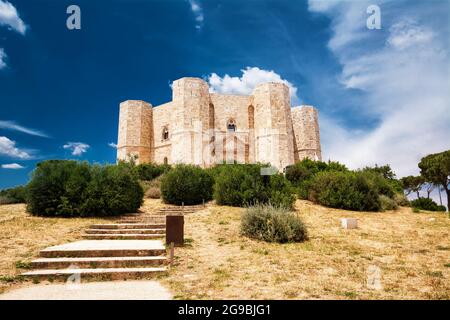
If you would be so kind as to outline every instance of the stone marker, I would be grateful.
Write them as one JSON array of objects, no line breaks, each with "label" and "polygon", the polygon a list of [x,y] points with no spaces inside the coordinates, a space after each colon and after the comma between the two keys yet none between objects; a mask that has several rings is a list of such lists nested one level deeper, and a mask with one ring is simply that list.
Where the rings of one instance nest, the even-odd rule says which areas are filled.
[{"label": "stone marker", "polygon": [[342,218],[341,220],[341,224],[342,228],[347,229],[354,229],[358,228],[358,220],[354,218]]}]

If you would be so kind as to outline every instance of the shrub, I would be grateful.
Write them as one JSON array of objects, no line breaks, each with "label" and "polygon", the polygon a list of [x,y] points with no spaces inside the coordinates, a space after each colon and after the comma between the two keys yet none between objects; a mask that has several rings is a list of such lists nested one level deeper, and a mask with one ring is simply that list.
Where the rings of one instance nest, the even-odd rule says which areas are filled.
[{"label": "shrub", "polygon": [[381,208],[382,211],[390,210],[394,210],[398,208],[398,206],[395,200],[386,196],[387,195],[380,195],[379,200],[380,200]]},{"label": "shrub", "polygon": [[277,242],[281,243],[292,242],[301,242],[308,239],[307,231],[305,226],[300,219],[295,214],[288,211],[284,208],[278,208],[271,205],[256,205],[246,209],[245,213],[241,216],[241,234],[248,237],[269,242]]},{"label": "shrub", "polygon": [[431,199],[427,198],[419,198],[412,201],[411,202],[411,206],[418,209],[422,210],[431,211],[446,211],[446,207],[444,206],[440,206],[435,202]]},{"label": "shrub", "polygon": [[68,160],[50,160],[39,163],[33,173],[28,188],[28,210],[32,215],[53,216],[74,216],[115,215],[127,212],[134,212],[142,205],[143,192],[132,165],[123,163],[103,166]]},{"label": "shrub", "polygon": [[140,164],[136,166],[135,165],[135,170],[140,180],[149,181],[153,180],[158,177],[162,175],[164,173],[170,170],[171,166],[164,164],[160,165],[151,163],[143,163],[145,164]]},{"label": "shrub", "polygon": [[307,158],[286,168],[286,179],[289,180],[296,190],[296,191],[300,199],[307,199],[311,182],[314,177],[320,172],[329,171],[338,171],[345,172],[349,170],[343,165],[337,162],[333,162],[329,161],[328,163],[320,161],[314,161]]},{"label": "shrub", "polygon": [[22,203],[26,203],[27,194],[27,190],[26,186],[18,186],[18,187],[6,189],[0,191],[0,204],[11,204]]},{"label": "shrub", "polygon": [[406,196],[402,193],[396,193],[393,198],[394,200],[398,206],[410,206],[410,202]]},{"label": "shrub", "polygon": [[97,165],[93,166],[91,172],[92,178],[86,189],[85,196],[85,200],[82,206],[81,215],[89,215],[89,211],[97,215],[105,216],[110,215],[117,215],[129,212],[136,212],[142,204],[144,193],[137,176],[132,165],[121,162],[117,165],[113,165],[101,166]]},{"label": "shrub", "polygon": [[204,201],[208,201],[212,199],[213,179],[207,171],[195,166],[189,165],[178,165],[168,172],[162,177],[161,184],[161,194],[164,202],[177,205],[181,205],[184,201],[184,205],[189,205],[200,204]]},{"label": "shrub", "polygon": [[222,165],[215,169],[214,198],[218,204],[242,207],[259,203],[263,204],[270,203],[273,205],[291,209],[295,200],[292,192],[291,184],[280,174],[268,175],[261,175],[261,169],[266,167],[260,164],[236,164],[232,165]]},{"label": "shrub", "polygon": [[144,193],[146,198],[156,199],[160,199],[161,197],[161,191],[160,191],[162,175],[150,181],[145,181],[141,180],[141,185],[142,185],[144,189]]},{"label": "shrub", "polygon": [[328,172],[321,172],[317,174],[311,183],[309,193],[309,199],[314,202],[319,203],[325,206],[342,209],[362,211],[379,211],[381,207],[379,192],[375,184],[363,172],[346,172],[330,171]]}]

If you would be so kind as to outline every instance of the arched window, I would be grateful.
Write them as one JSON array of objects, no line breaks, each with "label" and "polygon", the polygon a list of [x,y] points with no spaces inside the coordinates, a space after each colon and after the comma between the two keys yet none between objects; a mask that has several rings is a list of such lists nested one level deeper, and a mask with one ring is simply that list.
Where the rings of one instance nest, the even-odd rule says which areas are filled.
[{"label": "arched window", "polygon": [[215,105],[211,104],[209,106],[209,129],[214,129],[215,125],[215,111],[214,106]]},{"label": "arched window", "polygon": [[254,108],[251,104],[248,108],[248,121],[249,129],[253,129],[254,127]]},{"label": "arched window", "polygon": [[236,130],[236,125],[234,120],[233,119],[229,119],[231,120],[228,120],[227,127],[228,132],[235,132]]},{"label": "arched window", "polygon": [[166,157],[165,156],[163,162],[164,160],[164,165],[167,165],[168,163],[168,158]]},{"label": "arched window", "polygon": [[169,139],[169,131],[167,127],[164,127],[162,133],[162,140],[164,141]]}]

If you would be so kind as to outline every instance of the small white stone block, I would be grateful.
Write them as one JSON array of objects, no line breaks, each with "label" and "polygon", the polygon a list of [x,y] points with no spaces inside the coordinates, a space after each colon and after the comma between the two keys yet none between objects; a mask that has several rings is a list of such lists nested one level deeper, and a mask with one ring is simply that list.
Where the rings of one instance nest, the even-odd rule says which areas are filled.
[{"label": "small white stone block", "polygon": [[354,229],[358,228],[358,220],[354,218],[344,218],[342,219],[341,220],[341,224],[342,228],[347,229]]}]

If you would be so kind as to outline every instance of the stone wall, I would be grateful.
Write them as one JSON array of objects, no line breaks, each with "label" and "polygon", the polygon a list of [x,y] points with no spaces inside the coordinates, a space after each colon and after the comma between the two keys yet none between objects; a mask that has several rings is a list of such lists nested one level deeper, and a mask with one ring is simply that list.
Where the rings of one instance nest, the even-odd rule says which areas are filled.
[{"label": "stone wall", "polygon": [[153,130],[152,105],[144,101],[133,100],[129,100],[120,104],[119,123],[117,151],[117,156],[118,160],[128,160],[137,156],[136,163],[142,163],[153,161]]},{"label": "stone wall", "polygon": [[295,162],[305,158],[309,158],[313,160],[322,160],[322,157],[320,141],[320,133],[319,129],[318,114],[317,110],[311,106],[302,106],[293,108],[292,109],[293,126],[295,143]]}]

